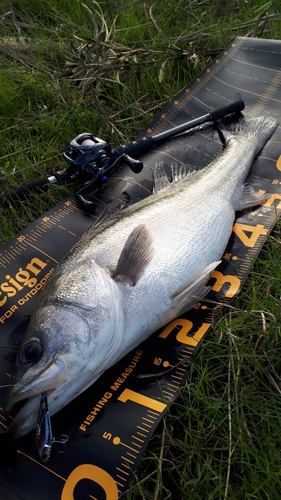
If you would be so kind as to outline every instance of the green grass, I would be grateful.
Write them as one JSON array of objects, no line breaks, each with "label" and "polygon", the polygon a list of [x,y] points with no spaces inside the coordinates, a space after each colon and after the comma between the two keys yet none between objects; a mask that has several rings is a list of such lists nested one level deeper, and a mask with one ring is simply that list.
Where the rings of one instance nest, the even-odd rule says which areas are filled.
[{"label": "green grass", "polygon": [[[0,191],[6,191],[66,167],[61,154],[66,143],[81,132],[88,131],[115,145],[133,140],[158,112],[228,44],[237,36],[258,36],[281,39],[280,2],[256,0],[235,2],[231,1],[133,1],[52,0],[18,0],[1,7],[0,43],[1,61],[0,84]],[[281,226],[279,222],[263,250],[239,297],[223,315],[202,346],[185,387],[153,437],[138,470],[127,500],[202,499],[279,499],[281,495],[281,428],[280,313],[281,279],[280,238]],[[74,188],[53,186],[49,191],[1,212],[1,243],[7,240],[65,197]]]}]

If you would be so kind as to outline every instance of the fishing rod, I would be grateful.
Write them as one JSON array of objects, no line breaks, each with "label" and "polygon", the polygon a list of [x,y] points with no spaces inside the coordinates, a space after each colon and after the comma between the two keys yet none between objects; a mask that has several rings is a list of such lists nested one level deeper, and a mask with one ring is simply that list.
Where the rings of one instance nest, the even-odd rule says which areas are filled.
[{"label": "fishing rod", "polygon": [[63,157],[69,165],[69,167],[56,172],[51,176],[47,178],[38,179],[15,190],[3,194],[0,198],[0,207],[6,208],[13,202],[25,199],[30,193],[41,192],[47,189],[50,184],[64,184],[75,181],[81,176],[86,177],[86,182],[75,194],[76,199],[85,211],[93,211],[95,207],[93,202],[84,197],[92,191],[99,188],[116,170],[121,165],[126,165],[135,173],[140,173],[144,165],[137,158],[161,142],[205,123],[216,121],[230,114],[242,111],[245,106],[244,101],[240,99],[228,105],[222,107],[156,135],[145,137],[139,140],[112,149],[106,142],[90,133],[83,133],[79,135],[74,139],[67,143],[63,151]]}]

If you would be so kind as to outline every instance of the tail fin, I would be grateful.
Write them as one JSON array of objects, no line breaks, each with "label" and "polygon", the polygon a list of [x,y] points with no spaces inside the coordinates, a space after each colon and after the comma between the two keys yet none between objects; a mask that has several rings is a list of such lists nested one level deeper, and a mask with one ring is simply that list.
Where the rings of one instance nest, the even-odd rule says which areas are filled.
[{"label": "tail fin", "polygon": [[274,118],[261,116],[262,117],[252,118],[248,120],[241,120],[237,122],[226,128],[223,127],[219,129],[227,143],[232,135],[238,135],[246,137],[250,140],[257,142],[257,153],[262,150],[262,149],[268,140],[272,135],[276,129],[278,125],[278,121]]}]

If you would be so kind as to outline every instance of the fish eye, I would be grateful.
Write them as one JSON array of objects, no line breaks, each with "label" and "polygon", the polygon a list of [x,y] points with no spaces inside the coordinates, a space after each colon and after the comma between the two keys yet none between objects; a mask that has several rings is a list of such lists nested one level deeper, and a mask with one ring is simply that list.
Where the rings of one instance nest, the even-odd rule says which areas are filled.
[{"label": "fish eye", "polygon": [[31,363],[37,361],[41,358],[42,352],[42,347],[40,341],[37,339],[32,339],[27,342],[21,347],[19,355],[19,361],[24,364],[29,363]]}]

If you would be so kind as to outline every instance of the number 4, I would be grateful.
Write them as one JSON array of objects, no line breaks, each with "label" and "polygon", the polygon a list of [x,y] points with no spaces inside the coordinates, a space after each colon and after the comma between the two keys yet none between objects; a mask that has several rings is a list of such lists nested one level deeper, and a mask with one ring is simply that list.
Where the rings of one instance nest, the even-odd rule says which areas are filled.
[{"label": "number 4", "polygon": [[[263,225],[259,225],[259,224],[255,226],[247,225],[248,224],[235,223],[233,227],[233,231],[239,238],[245,246],[250,247],[254,247],[257,242],[259,237],[268,233],[268,231]],[[246,232],[251,234],[249,237],[246,233]]]}]

